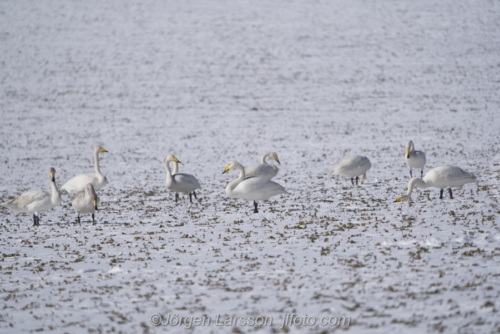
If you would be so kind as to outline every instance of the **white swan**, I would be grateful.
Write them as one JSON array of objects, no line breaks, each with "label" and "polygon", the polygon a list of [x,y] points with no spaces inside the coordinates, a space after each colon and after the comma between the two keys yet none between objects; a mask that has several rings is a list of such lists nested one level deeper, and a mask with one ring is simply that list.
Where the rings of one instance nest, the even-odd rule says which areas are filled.
[{"label": "white swan", "polygon": [[61,204],[62,199],[58,189],[55,183],[55,174],[56,172],[54,168],[49,169],[51,191],[50,193],[44,190],[30,190],[23,193],[18,197],[10,202],[3,205],[1,205],[17,213],[33,213],[34,226],[39,225],[39,218],[38,214]]},{"label": "white swan", "polygon": [[277,166],[266,163],[266,158],[271,158],[275,160],[279,165],[280,163],[277,153],[273,152],[268,152],[263,154],[260,160],[260,164],[254,165],[245,169],[245,173],[246,177],[262,177],[267,179],[271,179],[276,176],[279,170]]},{"label": "white swan", "polygon": [[357,155],[343,159],[340,163],[335,166],[333,174],[342,176],[347,178],[351,178],[351,181],[354,186],[354,177],[356,180],[356,186],[358,183],[358,179],[361,180],[361,184],[363,184],[366,178],[366,173],[371,167],[371,161],[366,157]]},{"label": "white swan", "polygon": [[94,147],[94,166],[95,174],[82,174],[74,177],[65,183],[61,188],[61,190],[73,195],[79,192],[83,191],[88,183],[92,183],[94,187],[95,191],[97,191],[104,187],[108,182],[106,177],[100,172],[99,163],[99,153],[108,151],[103,148],[99,147]]},{"label": "white swan", "polygon": [[166,158],[164,162],[166,171],[166,187],[171,191],[175,192],[175,201],[177,202],[179,196],[178,193],[180,192],[185,194],[189,194],[190,201],[192,204],[192,196],[193,194],[196,200],[197,198],[195,190],[201,188],[199,183],[197,179],[191,174],[179,173],[172,174],[169,163],[174,161],[174,171],[177,171],[178,167],[177,168],[176,164],[181,162],[174,156],[170,154]]},{"label": "white swan", "polygon": [[273,196],[286,193],[288,192],[279,184],[268,179],[260,177],[252,177],[246,178],[244,166],[235,161],[231,161],[225,168],[224,173],[228,172],[231,169],[238,169],[240,172],[239,177],[228,184],[225,189],[227,195],[232,198],[237,198],[254,201],[254,213],[258,213],[258,206],[257,201],[266,200]]},{"label": "white swan", "polygon": [[421,169],[421,179],[423,176],[423,170],[425,166],[426,162],[426,156],[424,152],[415,150],[414,147],[413,141],[409,140],[406,146],[405,161],[407,166],[410,170],[410,177],[412,177],[412,168]]},{"label": "white swan", "polygon": [[453,199],[452,191],[451,187],[456,187],[464,185],[464,184],[476,182],[476,177],[473,175],[464,171],[460,168],[455,166],[443,166],[434,168],[427,172],[425,176],[421,179],[415,177],[409,180],[407,193],[396,199],[396,202],[409,201],[414,187],[417,187],[423,189],[431,187],[440,188],[440,199],[442,199],[444,188],[448,188],[450,198]]},{"label": "white swan", "polygon": [[79,192],[73,197],[72,201],[72,205],[77,215],[77,222],[80,223],[80,214],[87,214],[92,213],[92,220],[95,225],[95,219],[94,212],[98,209],[97,204],[98,198],[92,183],[88,183],[86,186],[84,191]]}]

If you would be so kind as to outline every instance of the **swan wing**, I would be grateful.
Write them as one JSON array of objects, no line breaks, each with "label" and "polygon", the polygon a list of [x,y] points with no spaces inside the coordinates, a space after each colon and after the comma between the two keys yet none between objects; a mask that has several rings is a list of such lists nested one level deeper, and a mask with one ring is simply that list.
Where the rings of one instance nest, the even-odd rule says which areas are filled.
[{"label": "swan wing", "polygon": [[466,172],[460,168],[455,166],[441,166],[433,169],[426,174],[423,179],[425,182],[430,184],[435,187],[439,188],[454,187],[460,186],[469,183],[476,182],[476,177],[470,173]]},{"label": "swan wing", "polygon": [[[93,184],[95,189],[98,190],[104,185],[100,185],[97,177],[93,174],[82,174],[77,176],[76,176],[66,182],[60,189],[69,193],[70,194],[75,194],[84,190],[86,185],[89,183]],[[104,179],[106,182],[107,183],[107,179]]]},{"label": "swan wing", "polygon": [[188,193],[200,188],[202,188],[201,187],[198,181],[193,175],[189,174],[181,173],[176,174],[172,175],[174,182],[172,182],[172,186],[173,186],[172,190],[177,192],[181,192]]},{"label": "swan wing", "polygon": [[44,190],[31,190],[21,194],[21,195],[12,201],[4,205],[6,207],[16,212],[26,212],[30,213],[39,211],[43,211],[47,206],[51,205],[51,197],[49,193]]},{"label": "swan wing", "polygon": [[365,157],[361,156],[352,156],[354,157],[349,157],[341,161],[335,168],[333,174],[342,176],[347,177],[353,177],[361,175],[371,168],[371,163],[369,159]]},{"label": "swan wing", "polygon": [[287,193],[283,187],[277,183],[267,179],[258,177],[251,177],[253,178],[248,178],[239,183],[232,191],[232,197],[240,198],[242,199],[258,201],[259,200],[266,200],[275,195]]},{"label": "swan wing", "polygon": [[260,177],[264,178],[271,179],[276,176],[279,170],[277,166],[266,164],[258,164],[249,167],[245,169],[245,176],[248,177]]}]

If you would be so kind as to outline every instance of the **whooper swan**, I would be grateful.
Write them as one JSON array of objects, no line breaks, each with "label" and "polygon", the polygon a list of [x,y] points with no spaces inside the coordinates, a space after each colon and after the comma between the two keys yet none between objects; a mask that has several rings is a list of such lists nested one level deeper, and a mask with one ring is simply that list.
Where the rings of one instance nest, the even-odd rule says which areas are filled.
[{"label": "whooper swan", "polygon": [[225,189],[227,195],[232,198],[236,198],[254,201],[254,213],[258,213],[258,206],[257,201],[266,200],[273,196],[287,193],[283,187],[277,183],[265,178],[259,177],[252,177],[246,178],[244,166],[235,161],[231,161],[225,168],[224,173],[225,173],[232,169],[236,169],[240,171],[239,177],[228,184]]}]

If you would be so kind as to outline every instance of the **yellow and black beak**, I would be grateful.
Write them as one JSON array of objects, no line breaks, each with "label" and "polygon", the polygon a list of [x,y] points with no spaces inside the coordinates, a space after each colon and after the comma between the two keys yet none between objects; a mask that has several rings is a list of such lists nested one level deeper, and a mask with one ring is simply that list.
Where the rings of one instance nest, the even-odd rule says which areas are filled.
[{"label": "yellow and black beak", "polygon": [[93,203],[95,210],[98,210],[97,203],[97,201],[95,200],[91,203]]},{"label": "yellow and black beak", "polygon": [[181,163],[175,156],[173,159],[174,162]]},{"label": "yellow and black beak", "polygon": [[55,174],[54,173],[50,173],[50,178],[52,182],[55,182]]},{"label": "yellow and black beak", "polygon": [[101,148],[100,151],[103,152],[109,152],[103,148]]},{"label": "yellow and black beak", "polygon": [[401,202],[402,200],[402,198],[400,197],[398,198],[393,202]]},{"label": "yellow and black beak", "polygon": [[278,158],[275,159],[278,164],[281,164]]},{"label": "yellow and black beak", "polygon": [[409,159],[410,157],[411,151],[407,151],[406,154],[406,158]]},{"label": "yellow and black beak", "polygon": [[228,166],[230,165],[226,166],[224,171],[221,173],[223,174],[229,171],[230,170],[230,166]]}]

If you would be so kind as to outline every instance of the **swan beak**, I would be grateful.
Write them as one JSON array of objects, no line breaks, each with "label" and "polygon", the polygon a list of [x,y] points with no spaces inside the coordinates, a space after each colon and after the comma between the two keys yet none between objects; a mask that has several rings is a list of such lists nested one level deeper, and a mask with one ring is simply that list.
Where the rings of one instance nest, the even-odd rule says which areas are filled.
[{"label": "swan beak", "polygon": [[95,210],[98,210],[97,203],[98,202],[94,200],[93,203]]},{"label": "swan beak", "polygon": [[407,155],[406,156],[408,160],[410,157],[411,152],[409,151],[406,152]]},{"label": "swan beak", "polygon": [[228,166],[230,165],[226,166],[224,171],[221,173],[223,174],[229,171],[230,170],[230,166]]},{"label": "swan beak", "polygon": [[175,156],[173,159],[174,162],[181,163]]},{"label": "swan beak", "polygon": [[109,152],[103,148],[99,149],[102,151],[100,152]]},{"label": "swan beak", "polygon": [[395,202],[401,202],[402,200],[402,198],[400,197],[396,199]]},{"label": "swan beak", "polygon": [[50,173],[50,177],[52,182],[55,182],[55,174],[54,173]]},{"label": "swan beak", "polygon": [[276,162],[279,164],[281,164],[278,158],[276,158]]}]

